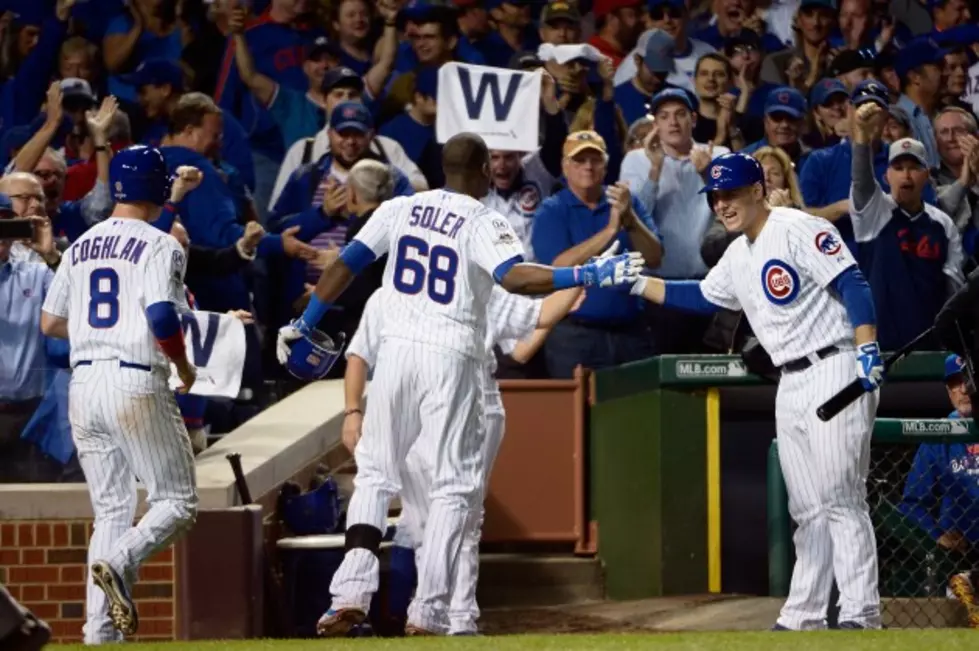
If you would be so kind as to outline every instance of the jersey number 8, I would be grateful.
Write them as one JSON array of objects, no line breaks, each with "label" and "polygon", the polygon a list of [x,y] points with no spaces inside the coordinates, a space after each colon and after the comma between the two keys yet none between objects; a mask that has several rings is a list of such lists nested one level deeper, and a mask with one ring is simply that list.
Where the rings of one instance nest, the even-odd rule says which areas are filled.
[{"label": "jersey number 8", "polygon": [[[412,236],[403,236],[398,243],[394,274],[394,287],[401,293],[415,295],[427,287],[427,295],[435,302],[444,305],[449,304],[454,298],[456,277],[459,261],[457,253],[449,247],[438,245],[429,248],[429,244],[422,239]],[[427,267],[423,260],[428,257]]]},{"label": "jersey number 8", "polygon": [[118,298],[120,286],[118,274],[111,268],[97,268],[90,274],[90,287],[89,324],[92,328],[101,329],[111,328],[116,324],[119,318],[119,303]]}]

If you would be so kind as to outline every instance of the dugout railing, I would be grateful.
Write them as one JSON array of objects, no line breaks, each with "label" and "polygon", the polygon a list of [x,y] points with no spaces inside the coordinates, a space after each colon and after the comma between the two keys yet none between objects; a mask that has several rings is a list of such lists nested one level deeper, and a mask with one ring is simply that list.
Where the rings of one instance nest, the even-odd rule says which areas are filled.
[{"label": "dugout railing", "polygon": [[[875,424],[872,440],[867,500],[874,526],[879,564],[879,582],[885,622],[895,626],[928,628],[963,625],[965,612],[955,600],[948,582],[955,576],[969,573],[979,568],[975,551],[968,542],[969,534],[974,538],[979,525],[972,516],[979,508],[959,481],[979,484],[979,467],[970,467],[971,451],[966,448],[979,442],[979,433],[971,420],[878,418]],[[787,596],[794,561],[792,537],[794,525],[789,514],[787,493],[779,462],[777,441],[772,440],[768,458],[768,547],[770,595]],[[939,544],[939,538],[945,534],[949,536]]]}]

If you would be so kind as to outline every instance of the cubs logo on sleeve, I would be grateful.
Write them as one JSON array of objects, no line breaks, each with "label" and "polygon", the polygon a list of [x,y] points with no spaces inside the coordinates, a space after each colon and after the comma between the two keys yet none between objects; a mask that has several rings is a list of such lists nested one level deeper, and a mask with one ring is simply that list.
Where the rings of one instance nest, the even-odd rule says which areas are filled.
[{"label": "cubs logo on sleeve", "polygon": [[773,258],[764,265],[761,275],[761,280],[766,298],[775,305],[783,306],[792,302],[799,293],[800,283],[799,276],[793,267],[783,261]]},{"label": "cubs logo on sleeve", "polygon": [[832,256],[838,254],[842,249],[842,243],[838,238],[828,231],[822,231],[815,236],[815,245],[818,251],[826,255]]},{"label": "cubs logo on sleeve", "polygon": [[534,213],[537,209],[541,201],[541,193],[539,188],[534,184],[528,184],[521,188],[518,194],[518,205],[520,210],[525,213]]},{"label": "cubs logo on sleeve", "polygon": [[511,244],[517,241],[510,223],[504,219],[498,218],[494,218],[492,221],[493,226],[497,234],[497,238],[496,242],[499,244]]}]

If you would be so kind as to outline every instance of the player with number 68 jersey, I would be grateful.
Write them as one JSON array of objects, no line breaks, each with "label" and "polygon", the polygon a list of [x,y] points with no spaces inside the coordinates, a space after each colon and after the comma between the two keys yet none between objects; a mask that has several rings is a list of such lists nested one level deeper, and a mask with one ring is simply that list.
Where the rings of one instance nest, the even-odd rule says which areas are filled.
[{"label": "player with number 68 jersey", "polygon": [[280,331],[277,345],[280,362],[289,363],[295,341],[313,337],[316,325],[357,272],[381,255],[388,254],[383,283],[394,294],[386,304],[377,367],[364,420],[364,433],[355,453],[358,472],[348,510],[345,557],[331,584],[332,606],[317,624],[321,636],[342,636],[365,620],[372,594],[378,589],[379,567],[377,558],[391,499],[400,492],[406,455],[418,437],[435,439],[429,514],[419,564],[419,585],[409,610],[406,634],[445,633],[449,628],[447,600],[469,514],[479,509],[485,460],[481,419],[481,373],[485,352],[487,308],[494,283],[513,293],[534,295],[577,286],[610,286],[635,282],[644,266],[641,253],[628,253],[568,269],[523,263],[523,246],[507,220],[479,203],[489,188],[489,151],[481,137],[464,133],[451,137],[442,150],[446,188],[382,203],[336,261],[325,268],[304,315]]}]

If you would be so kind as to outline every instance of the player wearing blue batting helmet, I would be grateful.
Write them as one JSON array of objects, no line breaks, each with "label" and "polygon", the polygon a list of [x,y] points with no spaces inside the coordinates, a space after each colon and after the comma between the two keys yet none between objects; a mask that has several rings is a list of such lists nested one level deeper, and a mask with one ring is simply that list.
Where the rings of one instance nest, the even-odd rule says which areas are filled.
[{"label": "player wearing blue batting helmet", "polygon": [[[767,216],[769,209],[765,199],[766,195],[763,170],[760,162],[750,155],[744,153],[737,152],[723,154],[713,159],[706,171],[705,185],[699,193],[707,193],[709,205],[720,218],[727,230],[733,232],[747,232],[751,238],[754,225],[763,226],[763,220],[759,221],[760,217]],[[757,188],[757,191],[749,192],[740,191],[749,188]]]},{"label": "player wearing blue batting helmet", "polygon": [[145,202],[157,206],[164,206],[169,196],[171,183],[166,163],[160,149],[139,145],[135,145],[117,152],[111,159],[109,173],[110,191],[114,200],[121,203]]}]

